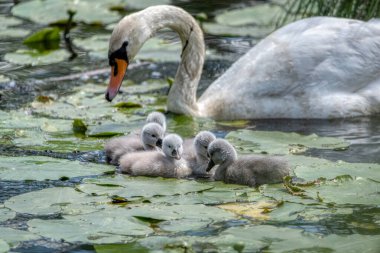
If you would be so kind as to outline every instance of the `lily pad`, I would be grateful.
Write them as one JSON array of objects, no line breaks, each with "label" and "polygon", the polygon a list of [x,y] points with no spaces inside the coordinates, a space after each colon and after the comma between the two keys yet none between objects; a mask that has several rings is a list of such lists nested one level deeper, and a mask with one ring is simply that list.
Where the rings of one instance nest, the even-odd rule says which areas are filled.
[{"label": "lily pad", "polygon": [[0,239],[0,253],[5,253],[9,251],[10,249],[9,245],[4,241],[5,240]]},{"label": "lily pad", "polygon": [[15,26],[22,24],[22,21],[21,20],[14,17],[8,17],[1,15],[0,16],[0,22],[2,25],[2,27],[6,27]]},{"label": "lily pad", "polygon": [[130,241],[133,239],[129,235],[144,235],[150,233],[152,230],[147,226],[140,224],[137,222],[132,222],[124,218],[108,216],[108,217],[103,216],[97,217],[90,222],[80,220],[81,216],[73,216],[78,219],[72,220],[61,219],[53,220],[47,220],[35,219],[28,221],[29,230],[42,236],[56,240],[62,240],[73,243],[77,242],[94,244],[113,243],[125,243]]},{"label": "lily pad", "polygon": [[6,208],[0,208],[0,222],[3,222],[7,220],[12,219],[16,216],[16,213],[13,211]]},{"label": "lily pad", "polygon": [[333,179],[339,176],[348,175],[355,177],[360,177],[370,179],[375,181],[380,182],[380,164],[362,163],[349,163],[342,161],[338,161],[334,162],[320,158],[300,156],[286,156],[292,166],[295,174],[297,177],[305,179],[307,181],[311,181],[320,178]]},{"label": "lily pad", "polygon": [[27,30],[26,29],[18,28],[11,28],[1,29],[0,27],[0,38],[21,38],[26,36],[31,32]]},{"label": "lily pad", "polygon": [[77,191],[72,188],[66,187],[55,187],[27,193],[15,196],[7,200],[4,205],[9,208],[19,213],[23,213],[37,215],[46,215],[69,214],[76,215],[86,213],[90,213],[98,210],[104,208],[103,205],[107,203],[110,199],[99,196],[88,196],[88,195]]},{"label": "lily pad", "polygon": [[65,50],[61,49],[52,51],[46,51],[40,52],[36,50],[30,50],[20,49],[15,52],[5,54],[4,59],[5,60],[13,64],[28,65],[34,66],[39,65],[44,65],[56,63],[63,61],[69,58],[70,54]]},{"label": "lily pad", "polygon": [[[84,22],[90,24],[106,24],[114,22],[120,18],[118,14],[110,11],[107,7],[110,6],[110,1],[83,0],[79,1],[71,0],[32,0],[34,1],[23,2],[16,5],[12,8],[12,14],[32,21],[41,24],[47,24],[65,21],[68,19],[67,11],[77,11],[74,17],[74,21]],[[33,12],[29,11],[33,9]]]},{"label": "lily pad", "polygon": [[127,198],[138,197],[150,198],[156,196],[168,196],[180,194],[185,194],[193,192],[198,192],[213,188],[213,186],[196,182],[196,181],[169,179],[158,178],[132,177],[120,174],[110,177],[95,179],[85,179],[83,184],[77,186],[77,189],[88,194],[97,195],[106,195],[110,196],[115,195]]},{"label": "lily pad", "polygon": [[1,240],[5,241],[11,247],[16,247],[20,242],[34,240],[40,239],[40,236],[34,234],[27,231],[18,230],[6,227],[0,227],[0,236]]},{"label": "lily pad", "polygon": [[114,169],[111,166],[94,164],[86,164],[75,161],[36,156],[22,157],[3,157],[0,157],[2,161],[0,167],[0,179],[3,180],[58,180],[61,178],[67,178],[100,174]]},{"label": "lily pad", "polygon": [[320,137],[315,134],[312,134],[307,136],[296,133],[289,133],[273,131],[253,131],[244,129],[244,130],[233,131],[226,135],[226,139],[236,146],[238,152],[245,153],[261,153],[278,154],[301,153],[310,148],[329,149],[347,149],[350,144],[340,138],[326,137]]},{"label": "lily pad", "polygon": [[60,40],[60,29],[56,27],[48,27],[37,31],[29,36],[23,41],[25,44],[32,43],[45,42],[55,40]]},{"label": "lily pad", "polygon": [[346,178],[348,179],[335,179],[337,180],[323,182],[318,185],[314,187],[309,187],[305,188],[305,194],[308,196],[323,202],[324,203],[347,204],[378,205],[380,202],[380,195],[379,191],[380,187],[380,183],[370,180],[362,178],[358,178],[354,179]]},{"label": "lily pad", "polygon": [[0,16],[0,24],[2,24],[0,27],[0,38],[16,38],[23,37],[29,34],[31,32],[27,30],[20,28],[14,28],[11,26],[21,25],[22,21],[16,18],[12,17],[8,17],[1,15]]}]

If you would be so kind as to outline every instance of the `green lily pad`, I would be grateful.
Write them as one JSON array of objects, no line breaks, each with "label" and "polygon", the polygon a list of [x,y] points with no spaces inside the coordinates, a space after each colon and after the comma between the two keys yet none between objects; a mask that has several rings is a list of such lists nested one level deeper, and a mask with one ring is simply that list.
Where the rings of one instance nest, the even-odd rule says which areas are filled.
[{"label": "green lily pad", "polygon": [[328,160],[313,157],[297,156],[287,156],[287,158],[294,169],[293,169],[296,176],[304,179],[307,181],[312,181],[320,178],[333,179],[339,176],[348,175],[355,177],[361,177],[374,180],[380,183],[380,164],[360,163],[349,163],[342,161],[333,162]]},{"label": "green lily pad", "polygon": [[100,196],[88,196],[88,195],[77,191],[72,188],[66,187],[55,187],[27,193],[15,196],[5,201],[4,205],[9,208],[19,213],[23,213],[37,215],[47,215],[68,214],[75,215],[94,212],[99,209],[103,209],[110,199]]},{"label": "green lily pad", "polygon": [[309,187],[305,188],[305,194],[310,197],[316,199],[325,203],[346,204],[369,205],[378,205],[380,202],[380,192],[379,194],[380,183],[370,180],[362,178],[351,179],[347,178],[342,180],[338,179],[331,181],[322,182],[314,187]]},{"label": "green lily pad", "polygon": [[2,27],[6,27],[15,26],[22,24],[22,21],[21,20],[14,17],[11,17],[0,15],[0,22],[2,25]]},{"label": "green lily pad", "polygon": [[[32,0],[34,1],[23,2],[16,5],[12,8],[12,14],[32,21],[41,24],[48,24],[68,20],[67,10],[75,11],[74,21],[84,22],[90,24],[106,24],[114,22],[120,18],[118,14],[109,10],[108,7],[113,2],[109,1],[83,0],[82,1],[66,0]],[[29,11],[33,9],[33,12]]]},{"label": "green lily pad", "polygon": [[27,65],[35,66],[38,65],[44,65],[56,63],[63,61],[69,58],[70,54],[65,50],[62,49],[58,50],[50,51],[46,51],[40,52],[36,50],[28,50],[20,49],[15,52],[5,54],[4,59],[5,60],[9,62],[14,64]]},{"label": "green lily pad", "polygon": [[257,201],[261,197],[261,193],[255,189],[250,187],[238,185],[229,184],[225,184],[221,182],[207,182],[207,184],[213,188],[206,190],[202,191],[183,195],[163,196],[152,198],[149,200],[153,203],[183,204],[199,204],[212,205],[228,203]]},{"label": "green lily pad", "polygon": [[180,195],[194,192],[198,192],[213,188],[213,186],[196,182],[196,181],[169,179],[157,178],[135,177],[129,177],[131,176],[117,174],[115,176],[96,179],[85,179],[83,184],[77,186],[77,189],[88,194],[97,195],[106,195],[110,196],[115,195],[127,198],[138,197],[150,198],[156,196],[164,196],[180,194]]},{"label": "green lily pad", "polygon": [[10,249],[9,245],[4,241],[5,240],[0,239],[0,253],[5,253],[9,251]]},{"label": "green lily pad", "polygon": [[12,219],[16,216],[16,213],[13,211],[6,208],[0,208],[0,222],[3,222],[7,220]]},{"label": "green lily pad", "polygon": [[18,230],[6,227],[0,227],[0,236],[1,240],[5,241],[11,247],[16,247],[20,242],[34,240],[40,239],[40,236],[34,234],[27,231]]},{"label": "green lily pad", "polygon": [[26,157],[3,157],[0,157],[2,161],[0,167],[0,180],[58,180],[61,178],[67,178],[101,174],[114,169],[111,166],[94,164],[86,164],[76,161],[72,161],[47,157],[32,156]]},{"label": "green lily pad", "polygon": [[273,131],[253,131],[244,129],[244,130],[233,131],[226,135],[226,139],[236,146],[238,152],[245,153],[261,153],[278,154],[301,153],[310,148],[329,149],[346,149],[350,145],[345,141],[339,138],[327,137],[320,137],[314,134],[306,136],[295,133],[289,133]]},{"label": "green lily pad", "polygon": [[73,129],[74,133],[83,134],[87,131],[87,125],[80,119],[74,119],[73,124]]},{"label": "green lily pad", "polygon": [[60,40],[60,29],[56,27],[48,27],[37,31],[29,36],[23,41],[25,44],[32,43],[45,42],[55,40]]},{"label": "green lily pad", "polygon": [[304,233],[301,229],[297,229],[264,225],[258,225],[260,226],[240,227],[230,228],[222,232],[221,235],[230,235],[240,240],[244,246],[249,246],[251,241],[258,240],[266,243],[267,247],[266,250],[277,252],[354,252],[361,251],[364,247],[367,252],[375,252],[379,249],[376,240],[379,240],[380,236],[362,235],[355,234],[343,236],[335,235],[323,236],[315,235],[308,233]]},{"label": "green lily pad", "polygon": [[73,243],[77,242],[94,244],[113,243],[125,243],[134,239],[129,236],[132,235],[144,235],[150,233],[152,230],[148,227],[136,222],[132,222],[127,219],[118,217],[105,216],[97,217],[90,222],[80,220],[81,216],[72,216],[78,218],[74,220],[58,219],[60,220],[47,220],[35,219],[28,221],[29,230],[42,236],[56,240],[62,240]]},{"label": "green lily pad", "polygon": [[27,36],[30,32],[30,31],[25,29],[19,28],[9,28],[9,27],[5,29],[1,29],[0,27],[0,38],[21,38]]},{"label": "green lily pad", "polygon": [[0,38],[15,38],[24,37],[30,33],[28,30],[20,28],[14,28],[11,26],[16,26],[21,24],[23,22],[22,21],[16,18],[12,17],[8,17],[1,15],[0,16],[0,24],[2,24],[0,27]]}]

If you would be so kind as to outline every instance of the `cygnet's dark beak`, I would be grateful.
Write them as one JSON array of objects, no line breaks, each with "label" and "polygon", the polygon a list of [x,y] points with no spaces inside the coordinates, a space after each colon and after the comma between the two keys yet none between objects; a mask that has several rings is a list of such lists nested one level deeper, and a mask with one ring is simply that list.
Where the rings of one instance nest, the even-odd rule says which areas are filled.
[{"label": "cygnet's dark beak", "polygon": [[162,148],[162,140],[163,139],[159,138],[156,143],[156,145],[157,147]]},{"label": "cygnet's dark beak", "polygon": [[207,172],[209,172],[215,165],[214,161],[211,159],[210,160],[206,169]]},{"label": "cygnet's dark beak", "polygon": [[172,157],[176,158],[174,159],[180,160],[181,158],[182,157],[178,154],[177,150],[173,150],[172,153]]}]

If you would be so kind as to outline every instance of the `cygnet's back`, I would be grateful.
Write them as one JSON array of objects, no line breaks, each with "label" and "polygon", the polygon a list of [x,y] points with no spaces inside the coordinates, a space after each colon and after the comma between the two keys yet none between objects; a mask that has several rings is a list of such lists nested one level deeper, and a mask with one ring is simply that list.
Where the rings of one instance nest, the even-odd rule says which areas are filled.
[{"label": "cygnet's back", "polygon": [[105,151],[108,162],[115,165],[119,164],[119,160],[122,155],[133,152],[147,150],[157,150],[157,147],[161,146],[164,135],[164,131],[160,124],[154,123],[147,123],[143,128],[140,135],[131,135],[113,138],[108,141],[105,145]]},{"label": "cygnet's back", "polygon": [[215,135],[208,131],[200,131],[195,137],[187,147],[185,146],[185,150],[184,157],[187,161],[189,165],[192,170],[192,174],[195,176],[206,176],[207,174],[206,170],[209,160],[207,153],[208,147],[210,143],[216,139]]},{"label": "cygnet's back", "polygon": [[158,151],[139,152],[127,154],[121,157],[120,162],[120,168],[121,172],[127,173],[133,176],[146,176],[174,178],[180,178],[185,177],[191,174],[191,170],[188,166],[186,161],[182,157],[183,150],[181,137],[175,134],[169,134],[164,138],[162,146],[162,152]]},{"label": "cygnet's back", "polygon": [[208,150],[210,157],[210,162],[207,169],[210,170],[215,165],[219,165],[215,172],[214,177],[215,180],[221,180],[227,183],[242,184],[252,186],[257,186],[263,184],[281,183],[284,176],[289,175],[290,171],[290,168],[286,160],[280,157],[272,156],[250,155],[242,156],[238,158],[235,149],[227,140],[217,139],[210,144]]}]

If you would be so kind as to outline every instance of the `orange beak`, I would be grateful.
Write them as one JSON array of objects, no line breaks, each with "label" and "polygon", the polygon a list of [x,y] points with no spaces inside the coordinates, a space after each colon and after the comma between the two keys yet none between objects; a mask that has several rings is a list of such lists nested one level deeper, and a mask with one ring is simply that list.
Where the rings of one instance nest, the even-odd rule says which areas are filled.
[{"label": "orange beak", "polygon": [[[115,59],[116,65],[111,67],[111,71],[110,80],[106,93],[105,97],[110,103],[117,94],[119,90],[121,85],[128,66],[128,64],[125,60],[119,59]],[[116,72],[115,70],[116,67]]]}]

